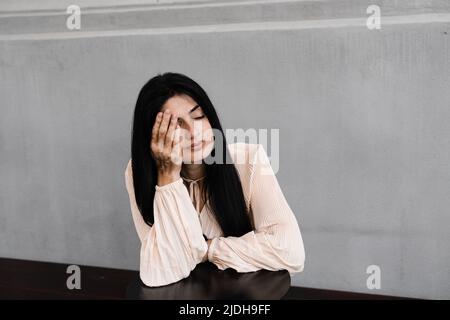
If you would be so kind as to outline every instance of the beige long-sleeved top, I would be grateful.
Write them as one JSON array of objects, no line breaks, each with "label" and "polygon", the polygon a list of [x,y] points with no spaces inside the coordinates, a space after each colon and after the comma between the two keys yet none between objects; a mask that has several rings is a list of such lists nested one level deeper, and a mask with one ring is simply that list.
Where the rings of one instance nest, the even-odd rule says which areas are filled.
[{"label": "beige long-sleeved top", "polygon": [[[154,224],[150,226],[145,223],[136,204],[132,176],[131,158],[125,171],[125,180],[130,202],[132,216],[141,245],[140,256],[140,277],[146,286],[158,286],[170,284],[186,278],[207,253],[208,259],[220,269],[232,268],[239,272],[250,272],[262,269],[275,271],[285,269],[291,274],[303,271],[305,258],[304,246],[298,223],[282,192],[265,150],[261,144],[239,143],[228,144],[229,151],[239,174],[253,230],[240,237],[224,237],[221,228],[206,204],[200,209],[197,200],[200,191],[196,180],[191,180],[180,177],[177,181],[161,186],[155,185],[154,210]],[[203,234],[211,241],[209,249]],[[189,183],[189,189],[184,185],[183,179]]]}]

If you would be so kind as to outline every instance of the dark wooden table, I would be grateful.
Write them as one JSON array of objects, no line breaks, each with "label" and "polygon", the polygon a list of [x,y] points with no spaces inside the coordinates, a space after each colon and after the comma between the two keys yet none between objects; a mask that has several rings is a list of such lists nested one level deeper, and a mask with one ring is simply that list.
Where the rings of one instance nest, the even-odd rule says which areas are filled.
[{"label": "dark wooden table", "polygon": [[290,274],[286,271],[279,271],[275,272],[264,270],[246,273],[239,273],[230,268],[223,270],[218,269],[215,265],[209,262],[205,262],[197,265],[188,277],[177,282],[169,285],[157,287],[149,287],[144,284],[137,275],[128,286],[126,296],[128,299],[173,300],[227,300],[231,299],[238,300],[280,300],[286,295],[290,287]]},{"label": "dark wooden table", "polygon": [[397,297],[298,287],[290,287],[290,274],[286,271],[273,272],[265,270],[248,273],[237,273],[234,269],[219,270],[214,264],[208,263],[199,264],[191,273],[189,277],[167,286],[157,287],[146,287],[140,279],[138,271],[85,266],[80,265],[81,273],[81,289],[68,290],[66,280],[71,275],[66,273],[69,264],[56,263],[0,258],[0,299],[164,299],[200,299],[229,299],[240,300],[265,299],[269,300],[280,299],[298,300],[305,299],[402,299]]}]

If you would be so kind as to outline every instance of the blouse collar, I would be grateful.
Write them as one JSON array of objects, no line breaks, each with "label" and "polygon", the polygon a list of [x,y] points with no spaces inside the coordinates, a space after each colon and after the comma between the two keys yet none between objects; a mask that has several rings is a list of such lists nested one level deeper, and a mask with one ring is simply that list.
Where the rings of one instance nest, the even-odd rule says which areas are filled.
[{"label": "blouse collar", "polygon": [[206,176],[201,177],[196,179],[191,179],[184,177],[181,175],[180,175],[182,179],[188,182],[189,184],[189,195],[191,199],[191,200],[195,201],[196,206],[196,210],[199,215],[200,213],[200,205],[199,201],[200,197],[200,191],[197,182],[205,178]]}]

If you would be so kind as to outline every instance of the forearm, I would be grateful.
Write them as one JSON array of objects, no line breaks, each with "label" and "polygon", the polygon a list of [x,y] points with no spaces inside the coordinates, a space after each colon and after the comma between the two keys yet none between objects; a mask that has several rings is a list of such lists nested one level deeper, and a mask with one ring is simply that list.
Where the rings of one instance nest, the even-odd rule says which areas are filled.
[{"label": "forearm", "polygon": [[149,233],[141,247],[141,259],[140,272],[141,278],[146,285],[153,286],[165,285],[179,280],[188,276],[195,267],[202,259],[207,251],[207,247],[197,215],[193,207],[186,189],[183,184],[181,178],[179,180],[161,187],[157,186],[154,202],[154,223]]},{"label": "forearm", "polygon": [[249,272],[264,269],[274,271],[284,269],[292,273],[303,271],[304,260],[305,254],[302,239],[300,233],[296,231],[294,227],[279,227],[277,232],[250,232],[240,237],[222,237],[214,238],[210,244],[208,250],[208,260],[215,264],[220,269],[232,268],[240,272]]}]

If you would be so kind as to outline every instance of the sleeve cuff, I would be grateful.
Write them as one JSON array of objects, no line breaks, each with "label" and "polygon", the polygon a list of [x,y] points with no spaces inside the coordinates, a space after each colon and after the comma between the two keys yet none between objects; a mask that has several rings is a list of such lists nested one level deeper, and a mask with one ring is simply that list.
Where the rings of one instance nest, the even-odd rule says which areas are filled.
[{"label": "sleeve cuff", "polygon": [[179,179],[168,184],[161,186],[155,185],[155,190],[158,191],[170,190],[174,190],[182,184],[183,184],[183,179],[180,177]]},{"label": "sleeve cuff", "polygon": [[219,238],[213,238],[210,243],[210,245],[208,251],[208,260],[211,262],[213,262],[214,252],[215,249],[218,241],[219,241]]}]

